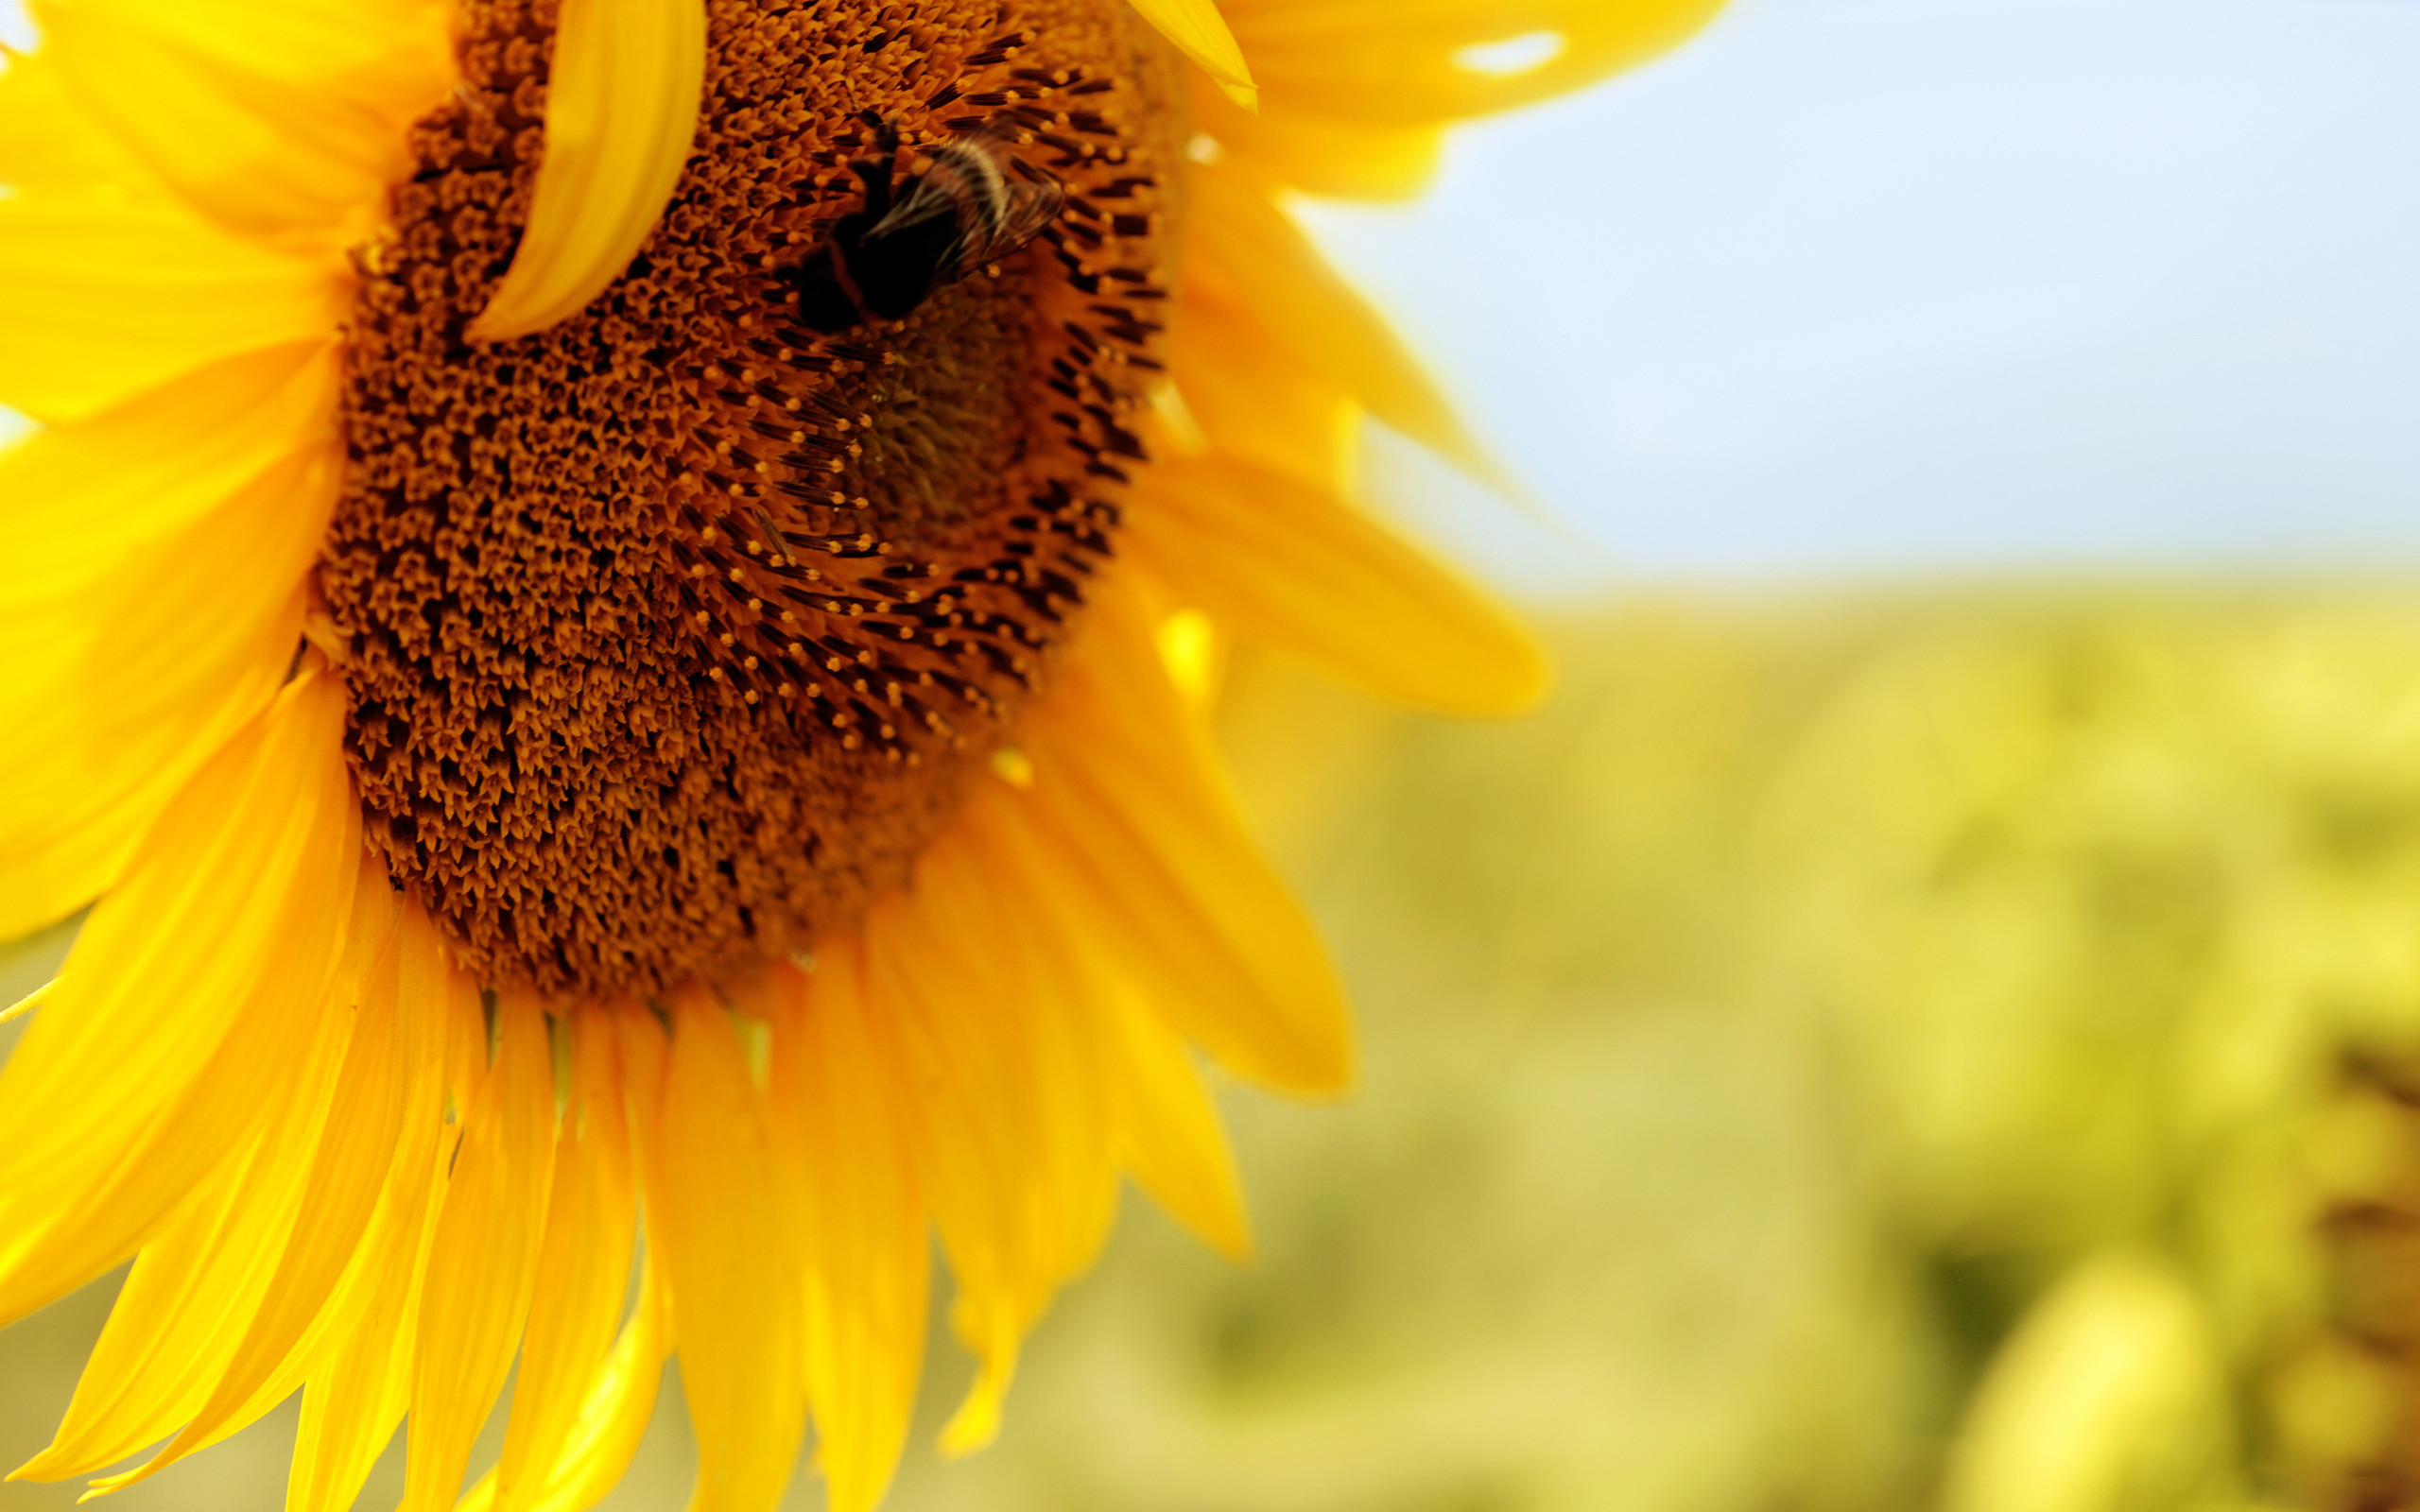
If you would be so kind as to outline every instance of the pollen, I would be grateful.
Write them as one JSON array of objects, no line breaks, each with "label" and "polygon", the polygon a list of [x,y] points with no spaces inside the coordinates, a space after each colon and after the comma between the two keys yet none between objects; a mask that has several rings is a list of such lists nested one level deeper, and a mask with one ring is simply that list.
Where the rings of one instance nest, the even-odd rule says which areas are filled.
[{"label": "pollen", "polygon": [[[1144,455],[1133,428],[1158,361],[1164,245],[1187,127],[1165,102],[1183,97],[1174,58],[1122,0],[843,5],[712,0],[704,107],[685,178],[629,271],[578,316],[539,335],[484,347],[462,336],[511,261],[541,156],[552,5],[472,0],[458,32],[464,88],[411,132],[412,175],[392,193],[392,229],[361,253],[343,409],[349,472],[318,575],[350,702],[347,748],[372,848],[449,932],[464,965],[492,982],[615,996],[732,977],[854,924],[871,890],[895,883],[1013,734],[1021,707],[1046,680],[1115,541],[1124,488]],[[908,173],[919,146],[978,132],[1008,146],[1018,174],[1061,186],[1065,209],[1039,237],[982,272],[940,285],[904,318],[826,335],[805,328],[784,279],[862,198],[852,166],[889,132]]]}]

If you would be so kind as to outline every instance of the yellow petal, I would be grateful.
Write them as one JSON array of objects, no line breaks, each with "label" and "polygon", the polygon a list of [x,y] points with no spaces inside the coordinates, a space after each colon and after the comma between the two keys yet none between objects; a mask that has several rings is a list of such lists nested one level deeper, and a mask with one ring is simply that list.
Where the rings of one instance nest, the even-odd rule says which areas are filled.
[{"label": "yellow petal", "polygon": [[[1001,1105],[1001,1127],[987,1141],[1009,1177],[1004,1195],[1031,1232],[996,1237],[1028,1250],[1013,1261],[1028,1298],[1023,1314],[1029,1323],[1059,1282],[1089,1265],[1106,1230],[1114,1204],[1115,1169],[1097,1041],[1082,985],[1037,935],[1036,901],[1018,895],[982,836],[963,827],[933,843],[919,863],[908,902],[922,936],[908,934],[893,945],[921,999],[921,1023],[933,1044],[960,1051],[955,1074],[971,1082],[983,1077]],[[949,1103],[963,1108],[977,1094],[973,1088]],[[992,941],[977,951],[960,942]]]},{"label": "yellow petal", "polygon": [[[747,1056],[727,1012],[694,990],[675,1004],[672,1045],[654,1120],[635,1119],[651,1253],[661,1264],[679,1340],[682,1375],[700,1462],[690,1512],[768,1512],[779,1503],[792,1475],[806,1419],[800,1283],[774,1196],[779,1177],[764,1097],[752,1079]],[[626,1014],[625,1047],[661,1032],[651,1019]]]},{"label": "yellow petal", "polygon": [[9,490],[0,524],[0,655],[12,673],[0,687],[0,764],[12,777],[0,800],[0,931],[15,935],[75,910],[112,882],[143,831],[200,762],[276,692],[294,655],[302,612],[302,579],[320,543],[342,466],[341,452],[318,435],[323,408],[294,413],[286,399],[323,399],[332,375],[320,360],[294,367],[291,352],[210,369],[222,389],[261,401],[259,410],[225,414],[216,402],[178,414],[173,401],[192,395],[183,384],[112,415],[43,434],[0,463],[0,489]]},{"label": "yellow petal", "polygon": [[[300,451],[336,442],[338,349],[329,339],[315,339],[252,350],[144,393],[101,415],[37,434],[0,458],[0,600],[12,617],[48,609],[53,601],[120,567],[132,551],[191,525],[277,462]],[[12,651],[23,634],[10,625]]]},{"label": "yellow petal", "polygon": [[1317,197],[1399,200],[1418,195],[1431,183],[1442,162],[1443,129],[1437,125],[1344,120],[1283,109],[1265,99],[1258,112],[1238,109],[1219,89],[1206,84],[1192,91],[1194,126],[1219,145],[1221,166]]},{"label": "yellow petal", "polygon": [[[288,1470],[287,1512],[349,1512],[375,1462],[404,1418],[408,1399],[408,1371],[395,1368],[389,1353],[399,1342],[390,1332],[365,1332],[356,1343],[337,1354],[323,1375],[316,1375],[304,1391],[294,1455]],[[407,1254],[398,1267],[406,1285],[396,1305],[419,1300],[418,1280]]]},{"label": "yellow petal", "polygon": [[1005,1295],[978,1293],[962,1295],[952,1306],[953,1331],[978,1354],[977,1376],[941,1434],[936,1448],[944,1458],[957,1458],[980,1451],[997,1437],[1006,1399],[1019,1360],[1022,1338],[1031,1320],[1021,1320],[1012,1305],[1004,1305]]},{"label": "yellow petal", "polygon": [[1147,613],[1129,584],[1099,583],[1090,619],[1060,681],[1029,713],[1024,741],[1035,775],[1024,799],[1036,866],[1059,894],[1085,909],[1088,936],[1110,954],[1185,1037],[1237,1072],[1269,1084],[1306,1093],[1334,1093],[1351,1077],[1351,1037],[1340,988],[1315,933],[1242,828],[1214,759],[1158,661]]},{"label": "yellow petal", "polygon": [[[670,1342],[666,1302],[651,1262],[642,1267],[637,1305],[593,1381],[562,1453],[534,1497],[522,1503],[527,1512],[587,1512],[614,1487],[630,1465],[652,1415]],[[492,1470],[458,1503],[456,1512],[491,1512],[495,1503],[496,1474]]]},{"label": "yellow petal", "polygon": [[695,132],[703,82],[705,20],[702,0],[564,0],[560,8],[545,112],[545,141],[527,224],[511,265],[487,305],[465,333],[472,341],[501,341],[541,331],[577,313],[624,271],[654,229],[686,163]]},{"label": "yellow petal", "polygon": [[358,815],[341,755],[342,691],[314,664],[211,761],[162,816],[117,888],[93,910],[50,994],[0,1075],[0,1318],[18,1316],[125,1259],[256,1125],[264,1110],[287,1099],[341,945],[360,862]]},{"label": "yellow petal", "polygon": [[[77,5],[149,27],[202,54],[223,60],[240,61],[268,76],[374,98],[377,85],[451,72],[448,31],[453,7],[444,0],[244,0],[240,3],[196,4],[193,0],[76,0]],[[389,110],[406,110],[416,94],[398,94]]]},{"label": "yellow petal", "polygon": [[1321,257],[1297,227],[1244,175],[1212,166],[1197,171],[1187,241],[1182,318],[1189,323],[1234,322],[1256,335],[1251,348],[1270,347],[1335,380],[1376,418],[1439,452],[1484,482],[1502,487],[1500,473],[1458,421],[1448,404],[1378,315]]},{"label": "yellow petal", "polygon": [[911,891],[886,899],[870,911],[864,927],[865,989],[873,1013],[893,1027],[913,1090],[920,1176],[956,1279],[952,1329],[980,1359],[978,1378],[940,1441],[944,1454],[967,1453],[992,1437],[1023,1337],[1064,1279],[1089,1262],[1105,1230],[1115,1200],[1115,1148],[1106,1127],[1098,1070],[1064,1009],[1069,985],[1049,979],[1045,961],[1024,946],[1019,901],[1007,899],[978,849],[960,833],[943,837],[921,859]]},{"label": "yellow petal", "polygon": [[961,1025],[947,1022],[948,1006],[970,998],[988,1011],[995,998],[995,983],[958,946],[964,938],[935,914],[931,886],[920,885],[915,900],[894,898],[869,915],[865,928],[866,988],[873,1010],[892,1026],[915,1093],[913,1125],[922,1184],[955,1279],[952,1331],[978,1357],[978,1376],[942,1435],[941,1451],[951,1457],[974,1451],[994,1436],[1023,1335],[1044,1308],[1055,1283],[1032,1180],[1040,1152],[1032,1089],[1017,1044],[982,1012]]},{"label": "yellow petal", "polygon": [[507,996],[495,1005],[496,1043],[493,1068],[472,1096],[430,1253],[418,1329],[403,1512],[433,1512],[452,1506],[460,1489],[472,1446],[503,1387],[529,1309],[551,1181],[555,1108],[552,1057],[543,1016],[535,1003]]},{"label": "yellow petal", "polygon": [[1135,9],[1187,57],[1202,68],[1231,100],[1248,112],[1256,106],[1256,91],[1243,54],[1214,0],[1132,0]]},{"label": "yellow petal", "polygon": [[1170,365],[1181,404],[1178,418],[1199,433],[1162,448],[1176,455],[1213,451],[1323,487],[1350,490],[1359,462],[1361,411],[1336,378],[1274,348],[1254,316],[1237,309],[1205,304],[1171,333]]},{"label": "yellow petal", "polygon": [[[316,1006],[312,1050],[281,1095],[266,1106],[255,1150],[222,1175],[232,1191],[205,1225],[192,1222],[193,1205],[161,1240],[146,1247],[88,1364],[77,1396],[51,1448],[18,1472],[33,1479],[52,1479],[96,1470],[177,1430],[205,1407],[228,1395],[231,1366],[243,1371],[226,1408],[237,1407],[276,1366],[317,1307],[317,1296],[285,1336],[244,1351],[258,1337],[262,1308],[285,1268],[290,1241],[312,1193],[324,1130],[337,1108],[343,1068],[352,1063],[353,1005],[335,995]],[[382,953],[391,946],[395,921],[391,892],[374,871],[354,892],[354,915],[349,931],[357,952]],[[115,1490],[167,1462],[157,1458],[139,1469],[95,1483],[95,1490]],[[328,1279],[349,1255],[358,1230],[347,1235]],[[381,1157],[390,1154],[395,1130],[389,1128]]]},{"label": "yellow petal", "polygon": [[[116,1490],[240,1430],[299,1387],[317,1341],[348,1321],[337,1297],[347,1272],[367,1263],[360,1249],[403,1160],[424,1165],[441,1109],[443,1018],[440,1003],[401,999],[398,981],[406,929],[399,901],[380,870],[358,885],[352,954],[329,1011],[355,1017],[328,1124],[310,1173],[294,1231],[248,1332],[222,1370],[208,1400],[169,1443],[139,1469],[95,1485]],[[424,919],[413,920],[413,934],[429,934]]]},{"label": "yellow petal", "polygon": [[109,184],[124,191],[157,193],[159,187],[151,171],[112,134],[82,111],[45,49],[29,54],[9,54],[0,74],[0,181],[17,192],[89,188]]},{"label": "yellow petal", "polygon": [[[1201,1238],[1238,1259],[1251,1247],[1240,1189],[1225,1136],[1186,1050],[1109,954],[1098,948],[1093,918],[1055,889],[1048,868],[1034,865],[1039,845],[1015,792],[987,785],[969,798],[958,826],[934,845],[972,844],[979,849],[978,864],[1004,893],[1026,902],[1012,935],[1051,959],[1044,1004],[1064,1020],[1067,1034],[1098,1059],[1098,1078],[1117,1161],[1132,1170],[1143,1188]],[[1082,1256],[1069,1255],[1069,1271],[1082,1263]]]},{"label": "yellow petal", "polygon": [[336,1344],[325,1360],[316,1364],[305,1392],[288,1479],[287,1512],[348,1512],[381,1452],[405,1417],[410,1397],[410,1353],[417,1335],[413,1321],[423,1298],[428,1246],[442,1194],[442,1181],[424,1179],[417,1192],[423,1205],[409,1215],[413,1222],[372,1233],[397,1242],[370,1279],[362,1326]]},{"label": "yellow petal", "polygon": [[232,1278],[213,1263],[233,1230],[238,1244],[254,1189],[248,1180],[263,1162],[264,1140],[257,1139],[219,1169],[139,1254],[83,1372],[61,1425],[44,1452],[9,1472],[11,1480],[55,1481],[105,1467],[164,1435],[200,1403],[209,1388],[203,1375],[211,1361],[196,1358],[195,1344],[207,1345],[209,1339],[181,1339],[170,1361],[146,1358],[158,1329],[193,1326],[196,1308],[219,1301],[218,1296],[197,1297],[214,1287],[223,1290]]},{"label": "yellow petal", "polygon": [[1208,611],[1241,634],[1294,649],[1391,700],[1458,713],[1511,714],[1533,704],[1546,688],[1547,663],[1532,637],[1475,589],[1345,501],[1275,472],[1213,458],[1167,461],[1153,469],[1126,514],[1135,556],[1186,603]]},{"label": "yellow petal", "polygon": [[[288,1479],[286,1512],[346,1512],[406,1411],[412,1387],[417,1332],[431,1246],[461,1130],[431,1117],[410,1128],[390,1167],[372,1224],[326,1314],[328,1328],[307,1366],[308,1382]],[[438,1041],[427,1053],[441,1067],[452,1050],[469,1040],[484,1051],[485,1032],[475,996],[465,1001],[442,959],[436,931],[415,911],[406,917],[398,1001],[435,1015]],[[441,1086],[427,1107],[441,1116],[444,1091]]]},{"label": "yellow petal", "polygon": [[636,1194],[620,1093],[617,1048],[610,1022],[593,1010],[572,1016],[557,1032],[572,1036],[572,1085],[558,1134],[555,1176],[535,1292],[515,1382],[513,1404],[496,1480],[495,1504],[505,1512],[535,1505],[576,1428],[598,1371],[605,1366],[622,1313],[634,1242]]},{"label": "yellow petal", "polygon": [[1111,993],[1104,988],[1104,1006],[1121,1065],[1113,1082],[1121,1134],[1120,1155],[1145,1192],[1203,1241],[1236,1262],[1249,1257],[1253,1244],[1240,1181],[1223,1126],[1185,1047],[1136,991],[1129,988]]},{"label": "yellow petal", "polygon": [[386,61],[387,68],[337,80],[289,81],[206,50],[116,6],[41,6],[44,55],[63,75],[88,112],[104,122],[187,203],[226,231],[287,241],[295,251],[317,250],[331,258],[367,231],[383,207],[387,185],[408,168],[405,128],[443,97],[453,79],[424,49],[412,49]]},{"label": "yellow petal", "polygon": [[[1666,52],[1696,31],[1720,9],[1719,0],[1228,0],[1227,13],[1270,106],[1338,118],[1401,123],[1438,122],[1502,110],[1571,91]],[[1472,48],[1532,36],[1560,40],[1538,66],[1503,75],[1473,64]]]},{"label": "yellow petal", "polygon": [[73,187],[23,186],[0,200],[0,402],[50,424],[78,420],[209,364],[245,352],[333,335],[349,296],[349,271],[340,259],[279,252],[212,225],[161,186],[112,184]]},{"label": "yellow petal", "polygon": [[868,1015],[856,942],[844,940],[824,953],[811,974],[776,967],[770,1093],[777,1144],[788,1172],[792,1209],[801,1220],[808,1332],[806,1373],[819,1435],[817,1455],[831,1512],[872,1512],[890,1483],[908,1434],[925,1347],[930,1241],[911,1159],[908,1123],[911,1102],[902,1066]]}]

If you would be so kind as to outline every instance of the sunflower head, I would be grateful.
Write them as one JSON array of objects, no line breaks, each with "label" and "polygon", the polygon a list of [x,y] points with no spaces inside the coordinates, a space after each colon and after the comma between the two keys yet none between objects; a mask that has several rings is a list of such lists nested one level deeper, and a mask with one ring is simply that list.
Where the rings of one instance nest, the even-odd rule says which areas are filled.
[{"label": "sunflower head", "polygon": [[[510,266],[539,178],[551,16],[516,2],[465,8],[462,87],[411,129],[413,174],[393,192],[393,228],[368,248],[350,333],[343,418],[351,463],[319,570],[351,707],[347,747],[374,850],[455,936],[481,975],[559,992],[664,992],[690,979],[718,980],[855,920],[872,889],[897,885],[1011,730],[1112,554],[1169,292],[1168,250],[1185,127],[1172,51],[1119,0],[1021,8],[724,8],[716,14],[692,163],[641,252],[598,300],[541,333],[488,343],[466,336]],[[973,221],[986,207],[936,199],[924,224],[981,254],[903,313],[827,335],[802,314],[799,270],[895,176],[917,183],[958,143],[975,143],[1018,182],[1047,184],[1063,210],[1032,241],[993,256]],[[854,260],[860,280],[884,273],[879,249]]]}]

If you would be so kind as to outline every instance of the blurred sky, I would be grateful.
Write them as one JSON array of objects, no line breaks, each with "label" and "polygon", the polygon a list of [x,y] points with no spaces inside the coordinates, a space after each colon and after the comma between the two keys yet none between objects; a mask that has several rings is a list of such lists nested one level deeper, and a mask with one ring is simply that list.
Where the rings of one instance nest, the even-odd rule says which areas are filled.
[{"label": "blurred sky", "polygon": [[1558,542],[1399,446],[1379,445],[1375,486],[1497,576],[1536,589],[1577,588],[1607,576],[1763,578],[2031,569],[2311,570],[2420,566],[2420,0],[1742,0],[1674,56],[1589,94],[1466,128],[1434,193],[1411,208],[1305,207],[1316,234],[1399,323],[1490,445],[1582,540]]}]

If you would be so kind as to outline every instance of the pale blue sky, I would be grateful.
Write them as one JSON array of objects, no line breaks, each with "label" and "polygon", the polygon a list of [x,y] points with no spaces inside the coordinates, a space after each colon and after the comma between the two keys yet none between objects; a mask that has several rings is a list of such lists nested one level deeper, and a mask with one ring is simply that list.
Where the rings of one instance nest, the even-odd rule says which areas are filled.
[{"label": "pale blue sky", "polygon": [[1547,588],[1602,577],[1869,576],[2056,568],[2243,571],[2420,567],[2420,0],[1744,0],[1681,53],[1596,92],[1465,129],[1434,194],[1411,208],[1309,211],[1327,248],[1396,319],[1490,444],[1582,539],[1556,542],[1398,446],[1380,447],[1374,484],[1503,576]]}]

